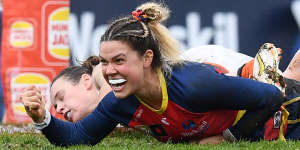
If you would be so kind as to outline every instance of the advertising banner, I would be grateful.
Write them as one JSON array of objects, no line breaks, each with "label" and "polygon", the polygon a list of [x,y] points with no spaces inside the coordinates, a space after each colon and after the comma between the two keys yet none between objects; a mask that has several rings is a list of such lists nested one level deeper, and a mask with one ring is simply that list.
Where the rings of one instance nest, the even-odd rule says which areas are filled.
[{"label": "advertising banner", "polygon": [[54,109],[50,105],[50,90],[49,90],[51,81],[61,70],[69,65],[68,27],[69,5],[69,0],[32,0],[28,1],[18,0],[3,0],[3,21],[2,44],[2,73],[4,96],[6,111],[4,119],[4,123],[26,123],[31,122],[31,119],[27,116],[22,103],[16,96],[26,87],[31,85],[35,85],[40,88],[44,99],[46,102],[46,108],[51,110],[51,112],[55,115]]},{"label": "advertising banner", "polygon": [[[294,47],[299,31],[296,21],[299,22],[300,18],[300,9],[296,9],[300,6],[299,0],[281,0],[277,1],[271,0],[248,0],[244,1],[234,0],[191,0],[187,1],[177,0],[166,0],[164,1],[172,11],[169,19],[164,23],[168,28],[176,39],[180,42],[183,51],[187,49],[202,45],[213,44],[220,45],[251,56],[255,56],[260,46],[266,42],[270,42],[283,49],[283,58],[280,64],[280,68],[284,70],[288,63],[291,55],[294,53]],[[113,19],[121,16],[130,15],[133,10],[139,5],[148,0],[131,1],[107,0],[71,0],[70,31],[70,43],[72,58],[74,60],[78,59],[83,60],[92,54],[97,56],[99,52],[99,45],[100,37],[104,32],[109,22]]]}]

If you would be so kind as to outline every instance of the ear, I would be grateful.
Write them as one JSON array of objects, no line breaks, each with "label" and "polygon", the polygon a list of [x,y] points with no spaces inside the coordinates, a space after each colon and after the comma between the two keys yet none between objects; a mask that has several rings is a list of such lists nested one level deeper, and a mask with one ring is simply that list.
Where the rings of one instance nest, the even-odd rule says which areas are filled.
[{"label": "ear", "polygon": [[84,87],[85,90],[89,90],[92,89],[93,85],[93,81],[91,76],[87,74],[83,74],[80,81]]},{"label": "ear", "polygon": [[147,51],[145,52],[143,57],[144,65],[145,68],[150,67],[152,63],[154,55],[153,56],[153,51],[151,49],[147,49],[149,50],[145,50]]}]

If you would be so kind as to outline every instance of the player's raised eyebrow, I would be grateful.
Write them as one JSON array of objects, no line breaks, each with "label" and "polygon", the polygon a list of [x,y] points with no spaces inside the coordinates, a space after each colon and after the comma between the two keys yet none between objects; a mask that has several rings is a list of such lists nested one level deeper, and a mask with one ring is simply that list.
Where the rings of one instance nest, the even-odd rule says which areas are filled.
[{"label": "player's raised eyebrow", "polygon": [[[127,56],[123,53],[119,53],[121,54],[117,54],[117,55],[112,57],[112,59],[116,59],[117,57],[121,57],[122,56],[126,57]],[[99,56],[101,60],[107,60],[101,56]]]}]

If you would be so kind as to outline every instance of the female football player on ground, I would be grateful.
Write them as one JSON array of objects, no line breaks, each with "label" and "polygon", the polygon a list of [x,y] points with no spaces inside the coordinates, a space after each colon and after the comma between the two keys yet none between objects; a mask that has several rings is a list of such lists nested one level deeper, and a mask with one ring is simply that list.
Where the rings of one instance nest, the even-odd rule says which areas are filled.
[{"label": "female football player on ground", "polygon": [[[231,141],[236,140],[256,140],[255,134],[258,128],[262,128],[267,121],[277,112],[285,101],[280,91],[275,86],[243,78],[226,76],[214,67],[205,64],[183,61],[179,56],[179,52],[173,39],[167,32],[166,28],[159,23],[168,16],[168,8],[155,3],[146,3],[133,12],[132,16],[124,17],[112,22],[101,39],[100,55],[103,77],[113,90],[106,95],[92,113],[77,123],[64,122],[53,117],[43,108],[43,102],[29,96],[29,94],[21,96],[28,114],[51,143],[58,145],[89,144],[96,144],[113,130],[119,122],[132,127],[146,126],[151,130],[155,138],[163,142],[170,141],[174,142],[193,141],[198,141],[206,137],[222,134],[221,138]],[[51,98],[64,98],[64,92],[51,90]],[[247,110],[242,118],[235,123],[239,110]],[[61,86],[65,84],[56,82]]]}]

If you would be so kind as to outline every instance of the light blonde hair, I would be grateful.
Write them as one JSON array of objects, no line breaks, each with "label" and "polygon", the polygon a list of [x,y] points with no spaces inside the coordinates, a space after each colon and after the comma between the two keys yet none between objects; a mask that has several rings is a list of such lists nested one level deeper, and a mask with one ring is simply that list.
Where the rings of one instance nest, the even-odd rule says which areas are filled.
[{"label": "light blonde hair", "polygon": [[163,25],[161,23],[169,18],[171,12],[169,8],[165,5],[161,3],[147,2],[149,3],[145,3],[138,7],[136,8],[143,10],[148,17],[149,15],[150,20],[148,24],[150,29],[154,34],[156,36],[157,40],[159,43],[162,56],[166,61],[167,59],[165,66],[165,72],[170,73],[171,69],[169,65],[179,64],[183,62],[179,57],[181,52],[179,51],[180,46],[177,40],[174,39],[171,35],[167,28]]},{"label": "light blonde hair", "polygon": [[101,83],[102,78],[103,78],[101,69],[100,60],[98,56],[90,56],[89,58],[82,62],[81,61],[81,66],[84,68],[88,69],[90,71],[90,75],[92,76],[94,82],[97,89],[98,90],[100,90],[102,85],[101,86],[102,81]]}]

